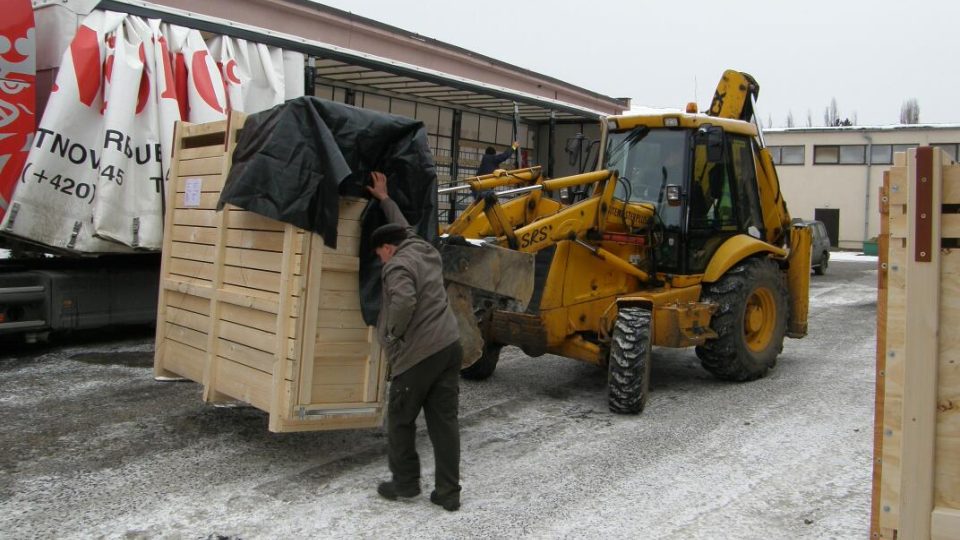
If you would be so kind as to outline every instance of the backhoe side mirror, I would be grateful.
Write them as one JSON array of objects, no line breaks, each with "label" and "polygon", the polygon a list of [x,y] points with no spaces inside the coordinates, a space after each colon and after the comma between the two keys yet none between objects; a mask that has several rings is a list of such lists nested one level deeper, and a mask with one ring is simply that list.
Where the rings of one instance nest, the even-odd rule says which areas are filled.
[{"label": "backhoe side mirror", "polygon": [[681,186],[674,184],[669,185],[665,186],[665,193],[668,206],[673,207],[677,207],[681,205]]}]

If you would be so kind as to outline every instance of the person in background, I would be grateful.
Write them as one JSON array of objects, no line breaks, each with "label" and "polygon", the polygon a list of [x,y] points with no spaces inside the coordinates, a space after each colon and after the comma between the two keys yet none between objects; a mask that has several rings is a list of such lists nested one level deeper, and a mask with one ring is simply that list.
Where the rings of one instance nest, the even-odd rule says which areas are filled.
[{"label": "person in background", "polygon": [[378,336],[388,358],[390,383],[387,421],[388,459],[392,480],[380,483],[377,492],[389,501],[420,495],[420,463],[415,444],[417,418],[422,408],[433,449],[436,467],[435,488],[430,496],[430,501],[449,511],[459,510],[461,487],[459,483],[460,440],[458,418],[459,396],[459,374],[463,357],[458,326],[445,292],[440,254],[430,243],[416,236],[394,201],[389,198],[386,175],[372,171],[372,185],[366,188],[378,200],[390,223],[377,228],[372,234],[371,244],[383,265],[381,272],[381,307],[377,323]]},{"label": "person in background", "polygon": [[480,176],[494,172],[500,165],[504,161],[508,159],[519,146],[519,142],[515,141],[511,144],[511,149],[505,151],[496,155],[496,150],[491,146],[487,147],[484,154],[481,159],[481,162],[475,175]]}]

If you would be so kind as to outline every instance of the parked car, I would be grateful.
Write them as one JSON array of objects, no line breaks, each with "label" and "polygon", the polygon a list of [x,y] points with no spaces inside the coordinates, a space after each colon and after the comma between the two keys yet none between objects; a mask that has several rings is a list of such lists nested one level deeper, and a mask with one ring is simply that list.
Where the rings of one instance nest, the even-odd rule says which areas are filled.
[{"label": "parked car", "polygon": [[829,263],[831,242],[825,226],[821,221],[813,220],[803,221],[803,224],[811,229],[812,237],[811,265],[816,275],[822,275],[826,272]]}]

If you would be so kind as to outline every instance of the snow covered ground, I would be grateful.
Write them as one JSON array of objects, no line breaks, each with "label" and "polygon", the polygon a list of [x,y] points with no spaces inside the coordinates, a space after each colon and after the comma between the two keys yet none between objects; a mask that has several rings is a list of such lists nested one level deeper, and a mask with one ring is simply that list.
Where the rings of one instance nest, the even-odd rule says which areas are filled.
[{"label": "snow covered ground", "polygon": [[295,434],[269,434],[264,414],[252,408],[213,408],[200,403],[200,386],[193,383],[157,383],[152,378],[153,337],[148,333],[97,336],[80,343],[39,348],[0,343],[0,520],[0,538],[509,538],[790,539],[861,538],[868,536],[871,468],[875,340],[876,258],[837,253],[826,275],[811,277],[810,336],[787,341],[777,367],[764,380],[734,385],[713,379],[700,366],[692,350],[655,349],[650,402],[641,416],[617,416],[606,411],[605,373],[592,366],[552,356],[530,359],[515,349],[506,349],[494,377],[482,382],[463,381],[461,391],[463,508],[448,514],[426,500],[433,483],[433,461],[425,431],[419,436],[425,495],[406,503],[388,502],[375,495],[376,483],[388,477],[384,435],[381,429]]}]

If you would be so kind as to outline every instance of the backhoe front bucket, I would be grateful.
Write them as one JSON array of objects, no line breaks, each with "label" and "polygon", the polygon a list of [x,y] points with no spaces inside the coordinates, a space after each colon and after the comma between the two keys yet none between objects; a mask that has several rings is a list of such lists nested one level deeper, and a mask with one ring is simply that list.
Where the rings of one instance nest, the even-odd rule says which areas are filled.
[{"label": "backhoe front bucket", "polygon": [[525,308],[532,296],[534,285],[534,255],[487,244],[475,244],[465,241],[457,244],[442,243],[439,249],[442,258],[444,278],[448,282],[447,292],[451,307],[457,319],[463,351],[462,368],[467,368],[479,359],[483,350],[483,338],[478,325],[478,314],[475,309],[473,294],[474,289],[513,299],[521,304],[521,308]]},{"label": "backhoe front bucket", "polygon": [[439,249],[443,263],[443,273],[446,280],[517,300],[525,308],[532,296],[534,285],[534,255],[488,244],[477,245],[470,243],[466,245],[443,243]]}]

